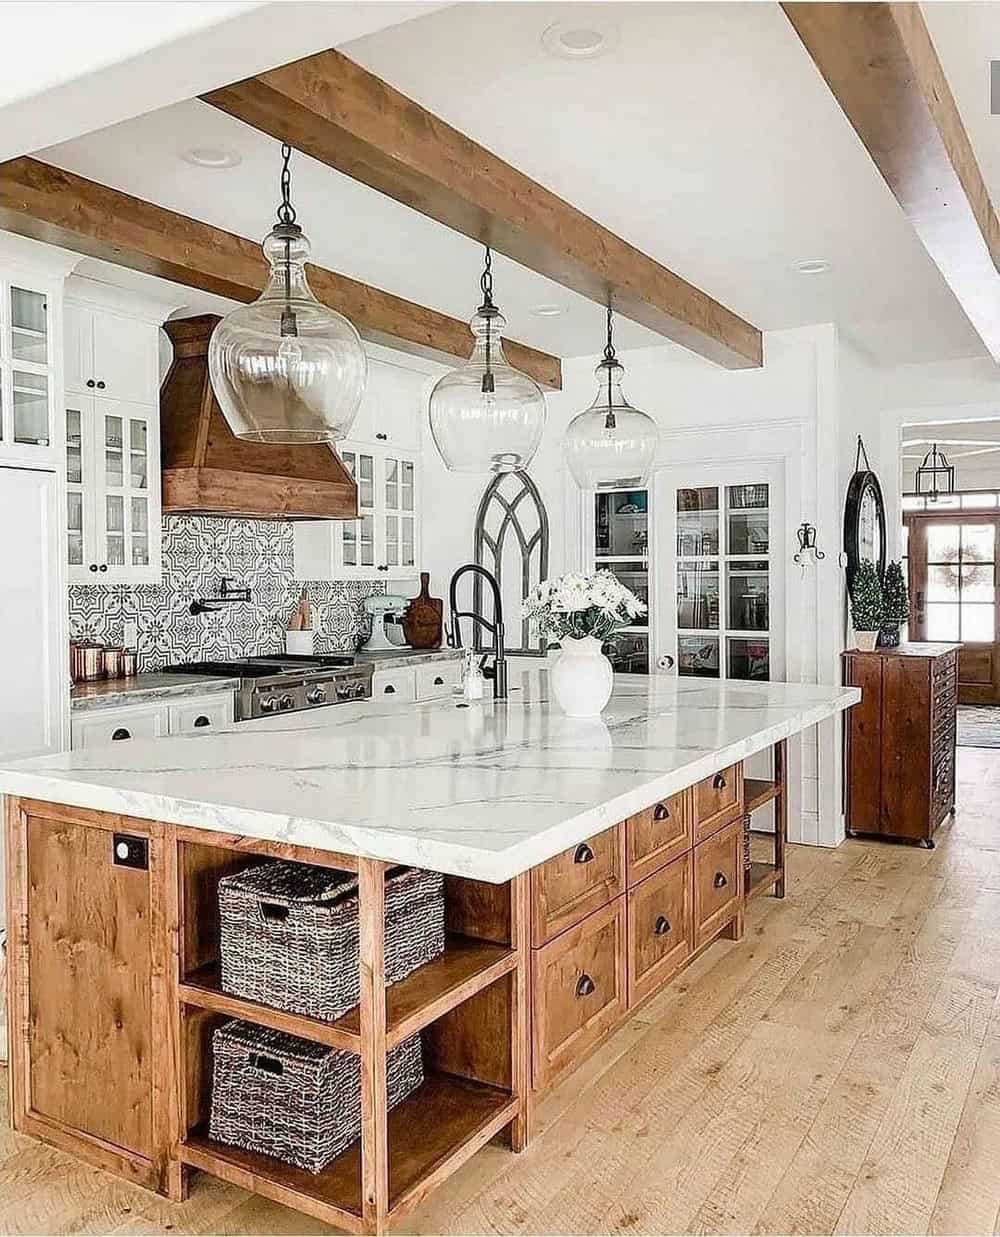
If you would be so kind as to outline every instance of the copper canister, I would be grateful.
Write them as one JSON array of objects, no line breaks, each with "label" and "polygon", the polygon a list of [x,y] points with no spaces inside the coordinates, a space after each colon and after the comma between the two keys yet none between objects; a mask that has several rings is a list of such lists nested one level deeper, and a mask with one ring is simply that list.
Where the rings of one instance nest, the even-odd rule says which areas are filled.
[{"label": "copper canister", "polygon": [[122,673],[124,677],[134,677],[137,673],[137,652],[126,649],[123,654],[123,658]]},{"label": "copper canister", "polygon": [[103,660],[105,675],[111,679],[123,678],[124,650],[120,647],[110,647],[103,650]]},{"label": "copper canister", "polygon": [[92,681],[101,679],[105,677],[104,650],[102,646],[95,644],[83,644],[78,647],[78,661],[81,674],[81,681]]}]

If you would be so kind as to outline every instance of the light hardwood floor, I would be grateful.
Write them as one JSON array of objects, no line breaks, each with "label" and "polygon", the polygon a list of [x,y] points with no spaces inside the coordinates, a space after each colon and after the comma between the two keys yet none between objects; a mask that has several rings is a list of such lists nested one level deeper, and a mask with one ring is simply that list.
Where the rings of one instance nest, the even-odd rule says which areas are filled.
[{"label": "light hardwood floor", "polygon": [[[749,911],[746,942],[716,945],[548,1099],[540,1112],[542,1131],[522,1156],[490,1145],[432,1197],[402,1231],[422,1234],[541,1233],[1000,1233],[1000,751],[959,749],[959,817],[940,832],[936,851],[853,841],[834,851],[791,847],[789,894],[783,903],[759,899]],[[0,1127],[0,1234],[283,1234],[331,1232],[321,1224],[203,1176],[195,1180],[190,1201],[176,1206],[10,1132]]]}]

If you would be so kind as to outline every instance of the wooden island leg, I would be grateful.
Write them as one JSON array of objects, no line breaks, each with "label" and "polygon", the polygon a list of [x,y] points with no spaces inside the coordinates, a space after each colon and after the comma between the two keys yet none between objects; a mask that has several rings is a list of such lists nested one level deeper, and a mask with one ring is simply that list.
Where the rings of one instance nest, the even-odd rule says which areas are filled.
[{"label": "wooden island leg", "polygon": [[787,834],[787,810],[788,806],[787,781],[787,740],[781,740],[775,745],[774,758],[774,776],[779,788],[775,806],[775,824],[774,859],[777,875],[775,887],[775,897],[785,898],[785,846]]},{"label": "wooden island leg", "polygon": [[385,913],[385,863],[361,858],[359,864],[361,1085],[362,1128],[361,1141],[362,1205],[363,1232],[380,1235],[386,1231],[389,1206],[389,1180],[386,1064],[386,1015],[384,937]]},{"label": "wooden island leg", "polygon": [[531,1073],[530,992],[529,988],[530,966],[530,873],[526,872],[511,880],[511,943],[518,955],[517,966],[512,977],[512,1002],[510,1031],[512,1038],[512,1089],[519,1102],[518,1114],[511,1126],[510,1144],[513,1151],[520,1152],[528,1145],[531,1137],[532,1096]]}]

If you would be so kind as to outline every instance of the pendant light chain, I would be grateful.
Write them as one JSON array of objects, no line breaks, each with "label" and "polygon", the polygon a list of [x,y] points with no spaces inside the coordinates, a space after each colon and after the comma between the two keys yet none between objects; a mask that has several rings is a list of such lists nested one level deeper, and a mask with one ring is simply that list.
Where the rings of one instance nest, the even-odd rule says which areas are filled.
[{"label": "pendant light chain", "polygon": [[290,161],[292,149],[288,143],[283,143],[281,148],[282,156],[282,168],[280,182],[282,200],[277,210],[277,217],[279,224],[292,225],[296,220],[296,212],[290,201],[290,187],[291,183],[290,170]]},{"label": "pendant light chain", "polygon": [[605,423],[606,430],[612,431],[616,428],[617,424],[612,405],[613,393],[613,377],[616,361],[616,355],[613,340],[613,313],[610,300],[607,309],[607,340],[604,351],[604,358],[607,374],[607,415]]},{"label": "pendant light chain", "polygon": [[278,226],[284,229],[284,249],[285,253],[284,274],[284,294],[285,304],[281,313],[279,330],[282,338],[295,338],[298,334],[297,316],[291,306],[291,241],[293,230],[297,231],[296,212],[290,201],[290,161],[292,149],[289,143],[281,143],[282,167],[280,179],[281,196],[282,200],[277,210]]},{"label": "pendant light chain", "polygon": [[487,244],[485,248],[484,268],[480,283],[483,296],[483,301],[480,311],[487,319],[485,346],[485,367],[481,384],[481,393],[486,394],[495,394],[495,381],[491,366],[491,323],[497,312],[492,298],[493,284],[491,247]]}]

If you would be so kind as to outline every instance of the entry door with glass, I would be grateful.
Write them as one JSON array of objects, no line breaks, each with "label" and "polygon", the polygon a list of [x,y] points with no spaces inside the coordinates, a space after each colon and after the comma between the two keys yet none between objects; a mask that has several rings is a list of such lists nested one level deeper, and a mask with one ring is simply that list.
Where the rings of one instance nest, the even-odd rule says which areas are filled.
[{"label": "entry door with glass", "polygon": [[1000,644],[998,640],[998,607],[997,548],[1000,519],[995,515],[967,515],[955,513],[941,516],[908,515],[906,519],[911,598],[910,638],[919,641],[962,643],[959,661],[959,700],[963,703],[1000,703]]},{"label": "entry door with glass", "polygon": [[674,659],[680,676],[761,680],[780,679],[784,672],[783,589],[780,546],[783,530],[783,500],[780,473],[775,467],[763,466],[759,470],[726,468],[681,480],[675,470],[658,475],[657,509],[663,513],[664,535],[657,540],[668,560],[658,565],[660,596],[657,650]]}]

